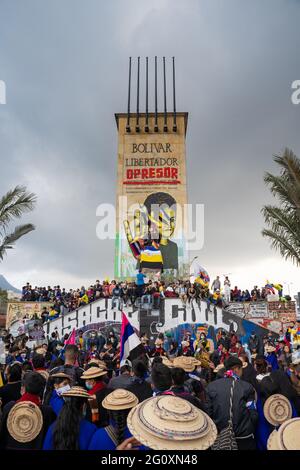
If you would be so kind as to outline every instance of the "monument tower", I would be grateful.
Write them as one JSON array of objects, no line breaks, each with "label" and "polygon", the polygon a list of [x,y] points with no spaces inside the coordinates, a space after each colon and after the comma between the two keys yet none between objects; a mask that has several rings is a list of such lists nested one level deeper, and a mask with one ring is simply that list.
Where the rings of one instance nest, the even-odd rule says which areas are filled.
[{"label": "monument tower", "polygon": [[[127,113],[119,113],[115,115],[118,131],[117,199],[115,257],[115,279],[122,280],[134,277],[138,266],[135,256],[135,240],[142,236],[144,225],[154,217],[150,207],[163,207],[156,220],[163,227],[164,233],[159,248],[162,255],[164,272],[180,278],[185,275],[188,262],[186,246],[186,207],[187,201],[186,164],[186,148],[185,144],[188,116],[188,112],[177,112],[176,107],[175,72],[175,58],[168,64],[172,71],[171,75],[172,91],[171,95],[172,111],[167,110],[167,70],[165,57],[158,62],[157,56],[151,62],[152,68],[150,72],[150,61],[147,56],[143,63],[138,56],[135,63],[129,58],[128,100]],[[136,69],[136,96],[134,113],[131,106],[132,88],[132,68],[134,64]],[[150,90],[154,96],[154,103],[149,102]],[[141,83],[141,70],[145,79],[142,87]],[[162,103],[158,103],[158,95],[163,97]],[[143,91],[143,106],[139,99]]]}]

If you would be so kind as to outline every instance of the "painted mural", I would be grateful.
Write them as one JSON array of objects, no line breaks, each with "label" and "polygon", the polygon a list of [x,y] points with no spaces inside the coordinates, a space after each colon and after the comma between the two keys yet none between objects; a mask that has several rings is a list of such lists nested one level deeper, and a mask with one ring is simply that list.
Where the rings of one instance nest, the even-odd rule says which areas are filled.
[{"label": "painted mural", "polygon": [[8,302],[7,307],[6,324],[6,328],[8,328],[15,322],[19,320],[28,319],[40,318],[43,308],[45,307],[49,308],[52,304],[48,302],[20,302],[14,301],[16,302]]},{"label": "painted mural", "polygon": [[[214,341],[218,330],[235,331],[240,336],[243,343],[247,341],[253,329],[258,335],[265,335],[269,327],[274,333],[278,333],[282,325],[286,324],[287,319],[294,318],[291,312],[292,306],[286,312],[287,307],[280,307],[283,313],[278,313],[279,305],[272,306],[267,321],[264,316],[257,317],[258,312],[251,318],[254,313],[252,305],[250,317],[243,316],[238,312],[220,308],[202,301],[193,301],[189,304],[183,304],[180,299],[166,299],[160,303],[159,308],[153,309],[153,305],[145,304],[122,308],[134,328],[138,331],[147,333],[149,337],[153,339],[160,333],[165,333],[167,337],[173,337],[180,340],[186,330],[191,331],[193,338],[198,327],[205,326],[208,332],[208,336]],[[118,329],[121,322],[121,311],[117,306],[113,305],[111,299],[102,299],[66,314],[55,320],[47,322],[44,326],[45,334],[50,335],[53,331],[58,330],[60,336],[71,332],[73,328],[77,330],[81,329],[85,331],[93,330],[101,332],[110,327]],[[273,319],[276,313],[276,320]]]}]

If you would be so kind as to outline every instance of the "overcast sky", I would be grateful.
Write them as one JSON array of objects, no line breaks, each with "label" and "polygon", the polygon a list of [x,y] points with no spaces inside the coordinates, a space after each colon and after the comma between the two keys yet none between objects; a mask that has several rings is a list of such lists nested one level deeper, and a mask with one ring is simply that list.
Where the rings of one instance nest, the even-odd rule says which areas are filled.
[{"label": "overcast sky", "polygon": [[299,128],[300,107],[291,103],[291,83],[300,77],[300,2],[296,0],[150,0],[0,0],[0,79],[5,81],[7,89],[7,105],[0,105],[0,184],[1,194],[18,184],[24,184],[39,197],[36,211],[22,219],[36,224],[36,231],[23,238],[1,264],[0,272],[18,288],[28,281],[35,285],[58,284],[73,288],[113,274],[114,241],[99,241],[96,236],[96,207],[103,202],[114,203],[116,186],[117,136],[114,112],[126,112],[128,56],[176,56],[177,90],[177,109],[189,113],[187,144],[188,194],[190,202],[205,204],[205,242],[202,251],[190,253],[191,258],[196,255],[212,276],[229,272],[233,283],[243,288],[264,284],[267,278],[272,282],[293,282],[292,291],[297,291],[300,286],[299,270],[274,252],[260,234],[264,224],[260,211],[263,205],[273,201],[262,179],[265,171],[277,171],[271,155],[282,151],[286,145],[300,156]]}]

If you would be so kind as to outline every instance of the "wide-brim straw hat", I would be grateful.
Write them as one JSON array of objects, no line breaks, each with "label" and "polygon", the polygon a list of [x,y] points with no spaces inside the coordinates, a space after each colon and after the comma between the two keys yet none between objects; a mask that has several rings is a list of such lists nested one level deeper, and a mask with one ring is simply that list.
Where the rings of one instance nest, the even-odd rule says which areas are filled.
[{"label": "wide-brim straw hat", "polygon": [[264,415],[267,421],[274,426],[280,425],[292,417],[292,408],[290,403],[288,399],[284,396],[280,394],[274,394],[269,397],[266,401],[263,408]]},{"label": "wide-brim straw hat", "polygon": [[279,446],[279,450],[300,450],[300,418],[293,418],[284,422],[280,427],[278,431],[277,440]]},{"label": "wide-brim straw hat", "polygon": [[90,359],[88,363],[89,364],[97,364],[100,368],[105,369],[107,367],[105,362],[100,360],[101,359],[94,358],[96,359]]},{"label": "wide-brim straw hat", "polygon": [[196,367],[201,365],[201,362],[196,359],[193,357],[184,356],[180,356],[173,359],[173,366],[176,367],[182,368],[183,369],[187,372],[193,372],[195,368]]},{"label": "wide-brim straw hat", "polygon": [[42,346],[38,345],[40,346],[36,346],[34,350],[34,353],[39,354],[45,356],[46,352],[46,349]]},{"label": "wide-brim straw hat", "polygon": [[102,402],[102,406],[106,409],[111,410],[123,410],[132,408],[136,406],[139,402],[138,398],[131,392],[127,390],[123,389],[117,389],[112,392],[106,396]]},{"label": "wide-brim straw hat", "polygon": [[61,394],[62,397],[76,397],[87,398],[91,398],[91,397],[87,391],[82,387],[78,386],[73,386],[75,387],[72,387],[67,391]]},{"label": "wide-brim straw hat", "polygon": [[277,433],[274,433],[270,440],[271,435],[270,435],[267,446],[268,450],[300,450],[300,418],[293,418],[284,422],[280,427]]},{"label": "wide-brim straw hat", "polygon": [[277,441],[277,437],[278,431],[276,430],[274,430],[269,436],[267,443],[267,450],[279,450],[278,444]]},{"label": "wide-brim straw hat", "polygon": [[81,376],[80,378],[86,380],[92,379],[95,378],[106,375],[108,371],[105,369],[104,369],[97,367],[91,367],[85,371],[84,372]]},{"label": "wide-brim straw hat", "polygon": [[265,350],[267,353],[275,352],[276,350],[276,348],[272,346],[267,346],[266,345]]},{"label": "wide-brim straw hat", "polygon": [[37,372],[44,377],[46,381],[48,380],[49,376],[49,372],[48,372],[45,370],[38,370],[35,372]]},{"label": "wide-brim straw hat", "polygon": [[217,435],[217,429],[214,423],[209,416],[186,400],[179,397],[168,395],[160,396],[147,399],[131,410],[127,418],[127,425],[132,435],[140,442],[151,449],[158,450],[204,450],[209,448],[215,442]]},{"label": "wide-brim straw hat", "polygon": [[218,365],[217,365],[213,371],[214,373],[218,373],[220,370],[224,369],[224,373],[225,372],[225,368],[224,364],[220,364]]},{"label": "wide-brim straw hat", "polygon": [[71,377],[69,375],[62,372],[57,372],[59,373],[50,374],[50,377],[53,378],[60,378],[67,379],[71,381]]},{"label": "wide-brim straw hat", "polygon": [[167,356],[162,356],[162,363],[168,367],[171,368],[175,367],[174,366],[173,362],[166,357]]},{"label": "wide-brim straw hat", "polygon": [[29,401],[24,401],[14,405],[8,414],[7,423],[7,428],[9,433],[17,442],[24,443],[31,442],[38,436],[42,429],[43,423],[43,418],[42,413],[39,407],[33,403]]}]

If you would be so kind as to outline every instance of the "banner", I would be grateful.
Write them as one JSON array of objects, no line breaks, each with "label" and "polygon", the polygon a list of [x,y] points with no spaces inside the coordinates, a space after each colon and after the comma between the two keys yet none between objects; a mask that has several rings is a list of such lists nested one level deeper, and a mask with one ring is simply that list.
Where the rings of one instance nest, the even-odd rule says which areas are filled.
[{"label": "banner", "polygon": [[[119,134],[118,157],[118,173],[117,196],[115,278],[120,279],[131,278],[135,276],[139,265],[135,256],[135,250],[134,243],[130,249],[130,241],[134,241],[144,236],[149,223],[153,222],[159,224],[163,240],[158,246],[162,256],[164,270],[180,277],[185,276],[188,265],[185,230],[185,207],[187,203],[186,174],[185,137],[187,119],[187,113],[177,113],[177,132],[144,132],[144,116],[140,117],[140,132],[126,132],[126,115],[116,115]],[[168,129],[172,129],[172,123],[173,115],[168,115]],[[163,129],[163,116],[158,116],[159,129]],[[155,118],[150,114],[150,130],[154,127],[151,121]]]}]

